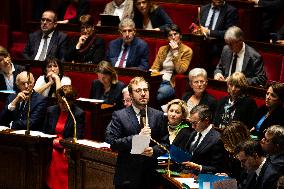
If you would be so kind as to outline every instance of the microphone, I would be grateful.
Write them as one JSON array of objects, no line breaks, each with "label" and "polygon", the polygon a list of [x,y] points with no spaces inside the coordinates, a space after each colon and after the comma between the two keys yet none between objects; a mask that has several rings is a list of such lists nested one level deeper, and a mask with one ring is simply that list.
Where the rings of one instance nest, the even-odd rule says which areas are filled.
[{"label": "microphone", "polygon": [[74,137],[73,137],[75,144],[77,140],[77,123],[75,118],[73,112],[72,112],[68,102],[63,91],[61,90],[60,89],[59,94],[60,96],[62,100],[63,100],[66,105],[69,112],[70,113],[74,123]]},{"label": "microphone", "polygon": [[[30,135],[30,110],[31,106],[30,103],[31,99],[31,95],[33,91],[32,90],[27,94],[28,96],[28,102],[27,100],[28,104],[27,119],[27,130],[25,131],[25,135]],[[30,84],[31,80],[31,77],[30,66],[28,63],[26,66],[28,80],[28,84]],[[24,103],[23,101],[22,103]]]}]

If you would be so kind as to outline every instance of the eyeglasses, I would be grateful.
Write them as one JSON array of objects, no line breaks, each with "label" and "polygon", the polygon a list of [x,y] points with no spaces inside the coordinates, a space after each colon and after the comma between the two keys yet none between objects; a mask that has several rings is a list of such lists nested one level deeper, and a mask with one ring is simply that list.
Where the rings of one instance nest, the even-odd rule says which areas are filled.
[{"label": "eyeglasses", "polygon": [[196,125],[200,123],[202,121],[200,120],[198,121],[193,121],[189,122],[193,125]]},{"label": "eyeglasses", "polygon": [[141,95],[143,91],[145,93],[149,92],[149,89],[147,88],[142,88],[144,89],[141,88],[137,88],[139,89],[132,90]]},{"label": "eyeglasses", "polygon": [[46,18],[41,18],[41,23],[47,22],[45,23],[50,23],[55,22],[53,20]]},{"label": "eyeglasses", "polygon": [[193,81],[194,86],[195,85],[200,85],[198,84],[202,85],[206,83],[206,81],[202,80],[196,80],[198,81]]},{"label": "eyeglasses", "polygon": [[120,30],[120,31],[122,34],[134,32],[136,30],[132,29],[127,29],[129,30],[126,29],[122,29],[124,30]]}]

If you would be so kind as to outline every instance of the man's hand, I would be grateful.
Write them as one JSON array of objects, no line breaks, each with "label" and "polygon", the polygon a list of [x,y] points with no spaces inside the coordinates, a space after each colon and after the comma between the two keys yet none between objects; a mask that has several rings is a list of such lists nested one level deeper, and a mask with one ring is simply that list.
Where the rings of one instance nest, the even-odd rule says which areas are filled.
[{"label": "man's hand", "polygon": [[144,156],[152,157],[153,155],[153,148],[151,147],[147,147],[149,148],[145,148],[143,153],[140,155],[146,155]]},{"label": "man's hand", "polygon": [[196,170],[201,171],[202,166],[192,162],[186,161],[188,162],[183,162],[182,164],[188,168]]},{"label": "man's hand", "polygon": [[224,76],[220,73],[218,73],[214,75],[214,79],[216,80],[225,81],[225,80]]},{"label": "man's hand", "polygon": [[139,134],[140,135],[147,135],[151,136],[151,128],[148,126],[146,126],[142,128]]}]

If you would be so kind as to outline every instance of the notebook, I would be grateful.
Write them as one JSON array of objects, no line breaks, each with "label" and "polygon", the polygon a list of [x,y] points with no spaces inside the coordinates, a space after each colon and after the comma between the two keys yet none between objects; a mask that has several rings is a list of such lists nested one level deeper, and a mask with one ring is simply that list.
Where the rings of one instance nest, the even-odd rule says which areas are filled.
[{"label": "notebook", "polygon": [[118,26],[120,22],[119,16],[110,15],[106,14],[100,14],[101,26],[109,26],[118,27]]}]

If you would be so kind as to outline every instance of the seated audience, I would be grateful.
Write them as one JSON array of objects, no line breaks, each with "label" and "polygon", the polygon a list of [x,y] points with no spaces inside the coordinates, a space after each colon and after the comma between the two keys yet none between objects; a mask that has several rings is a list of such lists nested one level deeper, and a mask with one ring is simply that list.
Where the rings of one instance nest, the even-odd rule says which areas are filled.
[{"label": "seated audience", "polygon": [[23,54],[24,58],[30,60],[38,60],[43,61],[48,57],[55,57],[61,60],[64,59],[67,39],[67,35],[63,33],[56,30],[57,22],[57,17],[56,13],[50,10],[47,11],[46,11],[42,14],[41,23],[41,30],[35,32],[30,34],[28,40],[24,49]]},{"label": "seated audience", "polygon": [[126,68],[124,67],[136,68],[144,70],[147,70],[149,66],[149,49],[147,43],[141,39],[137,37],[135,37],[136,31],[134,22],[131,19],[127,18],[121,21],[119,25],[119,32],[121,33],[122,37],[114,40],[109,43],[108,52],[107,50],[106,60],[110,62],[115,67],[121,67]]},{"label": "seated audience", "polygon": [[[211,123],[212,118],[212,114],[208,106],[204,105],[198,105],[193,108],[190,113],[190,117],[189,119],[191,123],[192,127],[195,131],[191,133],[190,137],[186,138],[185,146],[179,146],[185,149],[192,154],[191,160],[187,162],[183,162],[183,165],[192,172],[196,174],[201,173],[209,173],[226,172],[226,165],[224,165],[226,155],[223,143],[221,139],[220,133],[214,129]],[[178,145],[174,143],[177,147]]]},{"label": "seated audience", "polygon": [[[228,158],[228,176],[229,176],[236,179],[239,185],[239,188],[241,188],[241,182],[246,176],[245,170],[242,168],[240,162],[236,159],[235,154],[235,150],[237,145],[242,142],[249,140],[250,140],[250,133],[246,125],[245,126],[242,122],[236,121],[231,121],[222,132],[221,134],[221,138],[224,144],[224,146],[229,155]],[[220,174],[223,175],[225,174]]]},{"label": "seated audience", "polygon": [[114,105],[117,109],[123,108],[122,99],[122,91],[124,87],[125,86],[123,82],[119,81],[118,80],[118,76],[115,70],[108,61],[102,61],[98,64],[96,72],[98,75],[98,79],[93,81],[92,84],[90,94],[90,98],[93,99],[99,99],[104,100],[105,103]]},{"label": "seated audience", "polygon": [[76,121],[76,138],[83,138],[85,122],[85,114],[83,110],[78,107],[74,104],[76,100],[77,95],[71,85],[66,85],[59,88],[56,92],[56,96],[58,100],[58,104],[53,106],[48,107],[46,117],[45,116],[44,129],[45,133],[49,134],[58,135],[53,141],[53,145],[52,158],[48,170],[47,177],[46,181],[49,188],[56,189],[68,189],[68,160],[64,152],[65,152],[63,148],[59,142],[62,139],[67,138],[74,137],[74,122],[66,104],[65,100],[67,101]]},{"label": "seated audience", "polygon": [[165,28],[165,34],[167,37],[169,44],[164,46],[160,47],[150,71],[155,72],[160,72],[163,76],[163,80],[158,90],[157,99],[160,104],[166,103],[168,99],[172,97],[176,93],[174,88],[175,84],[175,74],[182,74],[187,71],[192,58],[192,49],[181,42],[182,35],[178,26],[173,24]]},{"label": "seated audience", "polygon": [[[184,138],[188,138],[191,133],[192,129],[191,128],[185,121],[188,115],[188,112],[186,104],[183,100],[178,99],[174,99],[167,104],[167,110],[168,124],[168,128],[170,144],[175,143],[181,145],[180,143],[184,141]],[[176,141],[175,139],[179,134],[183,137],[178,137],[180,141]]]},{"label": "seated audience", "polygon": [[129,93],[128,87],[127,85],[124,89],[123,87],[122,94],[123,99],[122,99],[124,107],[128,107],[132,105],[132,100]]},{"label": "seated audience", "polygon": [[[33,90],[34,84],[34,78],[32,74],[24,71],[17,75],[16,80],[16,84],[19,92],[16,94],[12,94],[8,96],[6,102],[2,111],[0,115],[0,125],[8,126],[12,129],[17,130],[23,130],[27,129],[27,119],[29,118],[30,130],[42,130],[42,123],[44,119],[46,112],[47,101],[43,96]],[[29,112],[29,116],[28,115]]]},{"label": "seated audience", "polygon": [[269,126],[274,125],[283,125],[284,127],[284,110],[283,106],[284,98],[284,84],[282,83],[276,83],[271,85],[268,89],[266,93],[265,101],[265,105],[264,105],[258,109],[254,118],[253,125],[252,123],[253,128],[251,129],[251,133],[254,135],[259,137],[260,140],[263,137],[264,133],[263,133]]},{"label": "seated audience", "polygon": [[217,106],[215,114],[213,124],[214,122],[215,127],[224,128],[227,124],[233,120],[237,120],[242,122],[246,125],[250,125],[257,109],[257,107],[255,101],[249,97],[246,93],[246,90],[248,86],[248,82],[246,78],[243,73],[239,72],[235,72],[228,78],[227,79],[227,88],[228,96],[223,97],[218,103]]},{"label": "seated audience", "polygon": [[144,135],[149,136],[163,146],[168,147],[169,142],[168,139],[168,134],[164,117],[163,112],[154,109],[146,105],[149,103],[149,86],[143,77],[135,77],[130,82],[128,86],[130,95],[132,99],[132,106],[119,110],[114,112],[110,123],[106,130],[106,141],[111,145],[111,149],[118,153],[114,178],[114,184],[116,189],[124,189],[129,188],[134,189],[150,189],[157,188],[152,185],[156,180],[157,157],[166,152],[160,146],[152,141],[150,142],[149,147],[145,148],[141,154],[131,154],[131,147],[133,136],[138,135]]},{"label": "seated audience", "polygon": [[74,37],[74,38],[70,40],[67,50],[65,58],[66,61],[89,63],[96,64],[103,60],[105,55],[105,51],[104,40],[98,36],[96,35],[94,25],[94,20],[92,16],[88,14],[89,15],[82,15],[80,18],[80,24],[81,32],[79,37]]},{"label": "seated audience", "polygon": [[122,20],[126,18],[130,18],[131,20],[133,17],[133,1],[131,0],[112,0],[112,1],[106,4],[103,14],[111,15],[115,16],[119,16],[120,20]]},{"label": "seated audience", "polygon": [[260,54],[251,47],[244,43],[244,35],[242,30],[235,26],[231,26],[226,32],[224,37],[226,44],[223,49],[219,63],[216,68],[214,74],[214,79],[219,80],[225,81],[227,77],[231,75],[235,72],[242,72],[247,77],[249,85],[262,86],[266,84],[267,79],[266,74],[264,68],[264,63]]},{"label": "seated audience", "polygon": [[64,85],[71,85],[71,80],[69,77],[65,76],[64,77],[63,68],[60,61],[53,57],[51,57],[46,59],[46,60],[42,66],[42,71],[43,75],[38,78],[33,89],[37,92],[47,97],[55,97],[55,93],[57,89]]},{"label": "seated audience", "polygon": [[236,155],[237,159],[241,162],[241,166],[248,172],[248,175],[245,183],[241,189],[275,189],[279,176],[277,172],[267,158],[265,158],[265,157],[260,144],[256,141],[247,141],[240,143],[236,148]]},{"label": "seated audience", "polygon": [[151,0],[135,0],[133,1],[134,9],[134,17],[133,19],[138,29],[154,30],[161,31],[159,30],[164,30],[165,28],[166,27],[173,23],[171,19],[163,9],[162,7],[158,5],[151,2]]},{"label": "seated audience", "polygon": [[211,3],[201,6],[200,15],[200,19],[201,29],[202,33],[208,36],[220,39],[224,39],[225,31],[230,27],[234,25],[238,25],[239,20],[238,16],[238,12],[236,8],[230,5],[224,0],[211,0]]},{"label": "seated audience", "polygon": [[79,22],[79,18],[83,15],[88,13],[89,11],[89,0],[63,0],[61,4],[60,4],[57,12],[58,14],[58,19],[57,23],[63,24],[72,23],[70,24],[75,24]]},{"label": "seated audience", "polygon": [[211,95],[206,92],[206,88],[208,83],[206,70],[202,68],[195,68],[190,71],[188,75],[189,77],[189,86],[193,89],[189,91],[184,94],[183,99],[187,104],[188,110],[190,112],[192,108],[196,106],[197,105],[204,104],[210,107],[211,112],[215,112],[216,107],[217,103],[216,99]]},{"label": "seated audience", "polygon": [[24,70],[24,67],[19,65],[16,65],[12,63],[11,57],[9,53],[4,47],[0,46],[0,90],[12,90],[16,91],[17,87],[15,83],[17,75]]},{"label": "seated audience", "polygon": [[277,170],[280,175],[284,175],[284,147],[283,149],[284,141],[284,126],[282,125],[272,125],[274,126],[270,126],[265,132],[265,134],[260,143],[261,143],[262,148],[267,154],[269,158],[268,158],[271,163],[276,170]]}]

